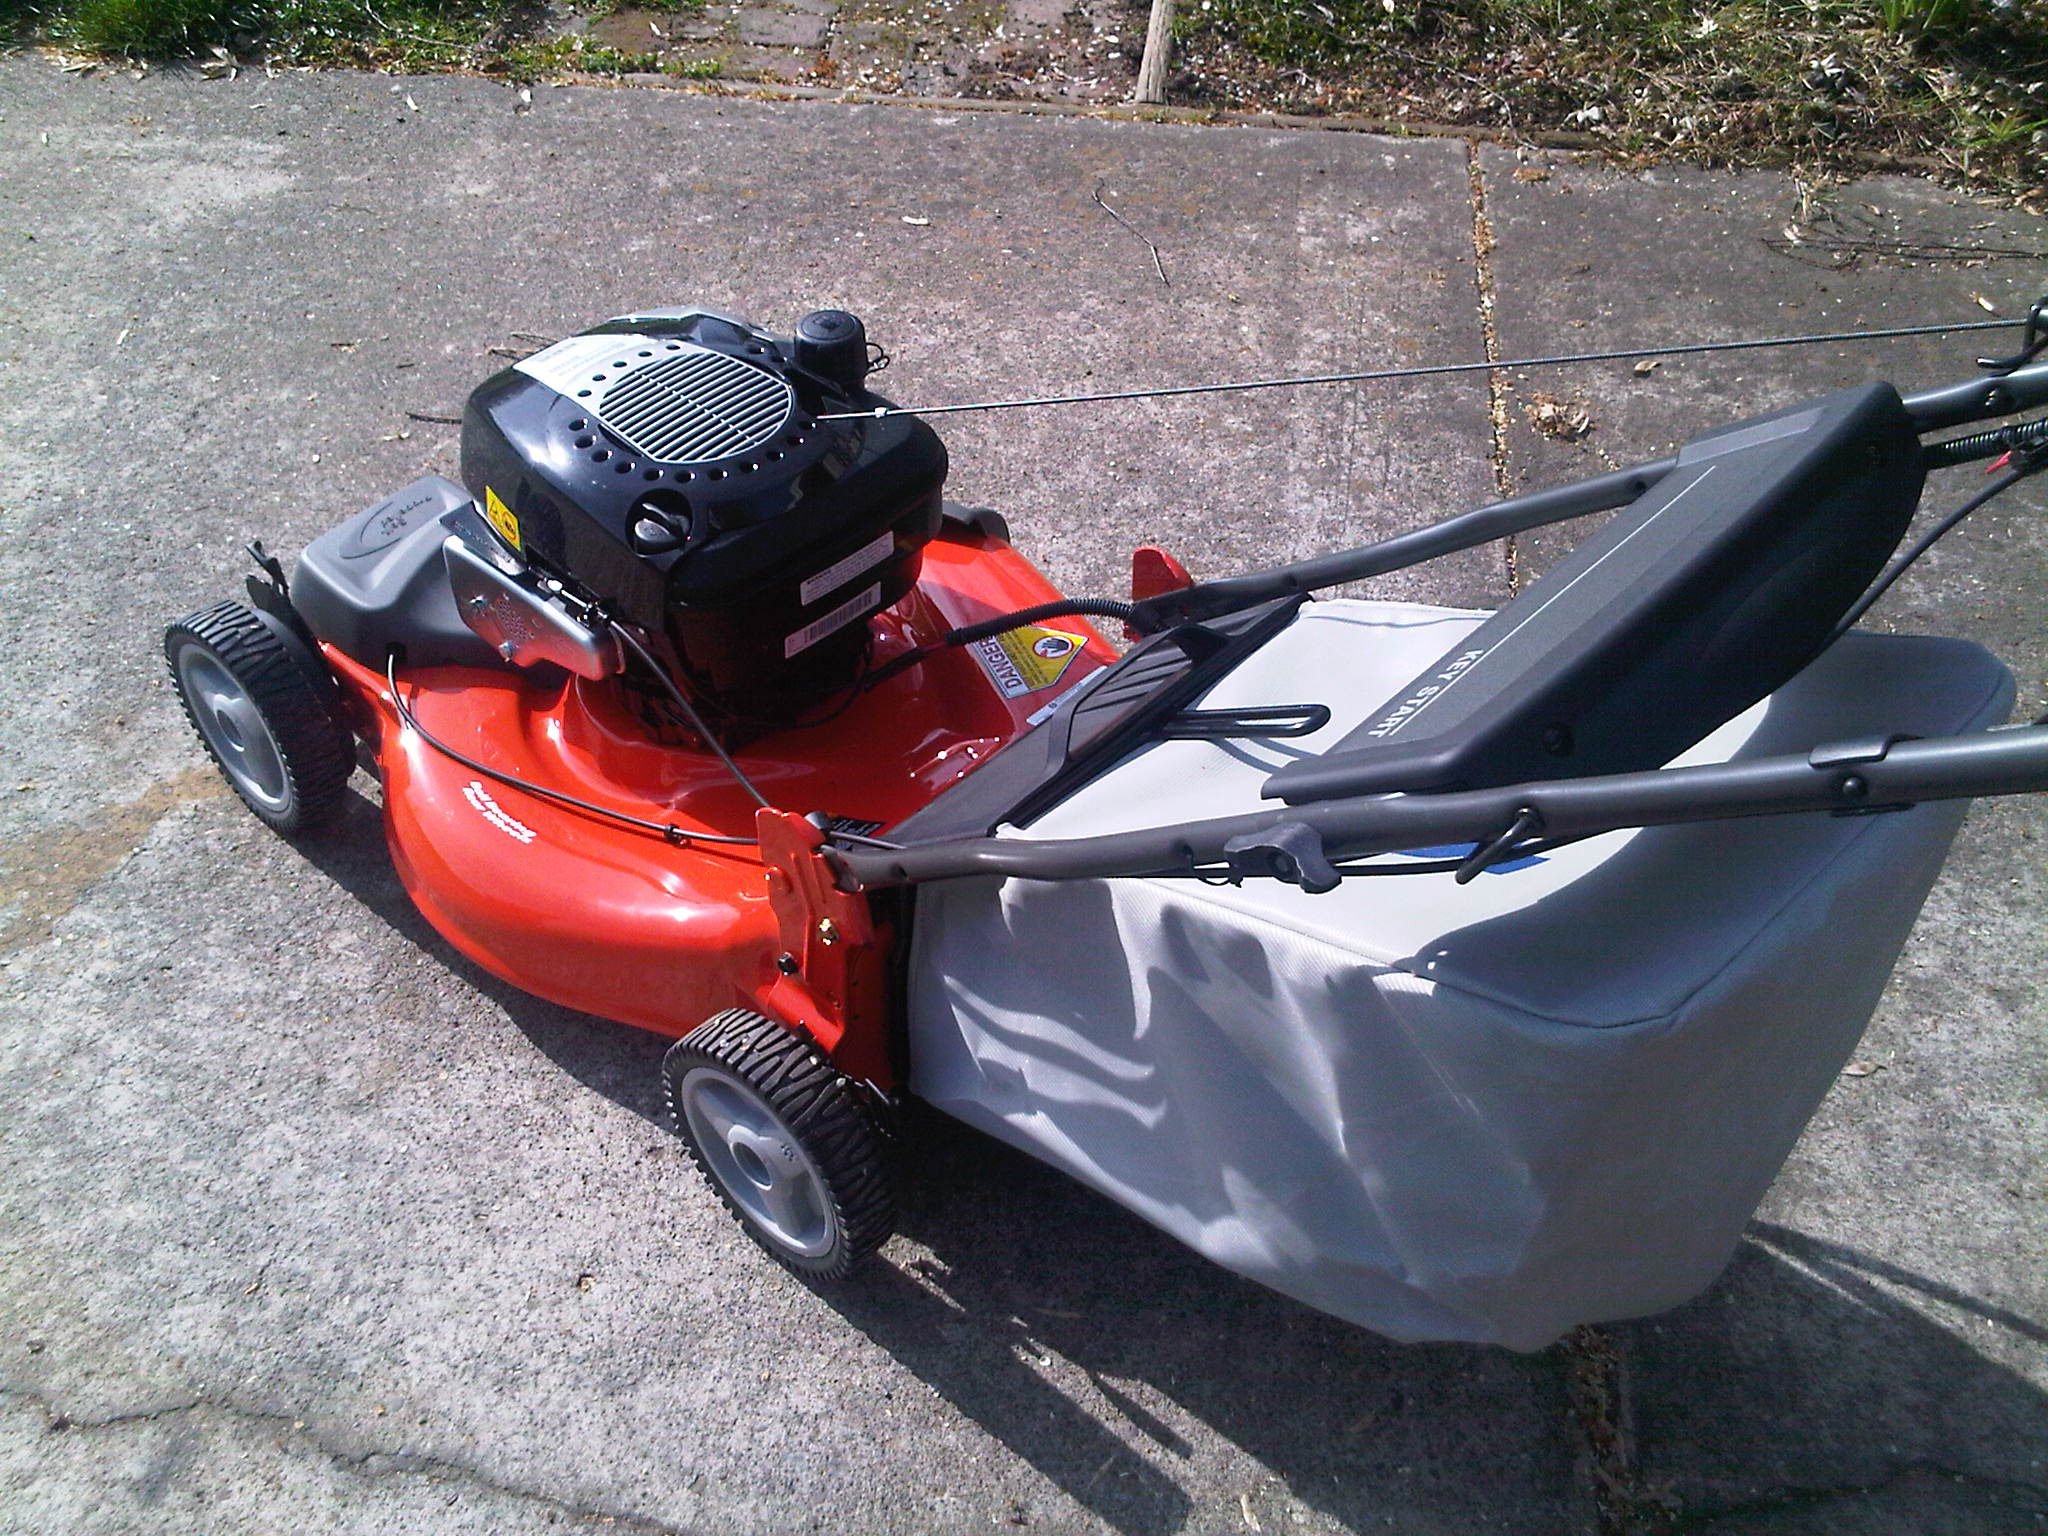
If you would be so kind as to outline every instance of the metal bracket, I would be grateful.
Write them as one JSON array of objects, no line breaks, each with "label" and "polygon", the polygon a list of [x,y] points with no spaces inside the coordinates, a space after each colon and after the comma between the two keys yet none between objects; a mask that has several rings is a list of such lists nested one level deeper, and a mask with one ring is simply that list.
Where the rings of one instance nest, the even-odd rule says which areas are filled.
[{"label": "metal bracket", "polygon": [[1329,723],[1332,712],[1323,704],[1250,707],[1241,709],[1183,710],[1168,719],[1157,733],[1164,739],[1227,739],[1300,737],[1311,734]]},{"label": "metal bracket", "polygon": [[289,600],[289,584],[280,560],[267,550],[261,539],[253,539],[244,546],[246,554],[256,564],[275,587],[279,595]]},{"label": "metal bracket", "polygon": [[1908,733],[1892,733],[1816,745],[1808,754],[1808,764],[1817,769],[1842,767],[1854,764],[1882,761],[1895,744],[1921,739]]},{"label": "metal bracket", "polygon": [[621,671],[623,663],[617,641],[606,625],[580,621],[549,593],[504,570],[495,561],[480,554],[456,532],[443,541],[444,559],[459,613],[464,622],[508,660],[527,667],[541,661],[552,663],[594,681]]},{"label": "metal bracket", "polygon": [[1978,366],[1988,372],[2000,376],[2009,374],[2031,361],[2048,346],[2048,295],[2032,303],[2025,318],[2021,349],[2009,358],[1999,359],[1977,357]]},{"label": "metal bracket", "polygon": [[1232,873],[1240,877],[1269,877],[1294,885],[1312,894],[1322,894],[1338,887],[1342,877],[1328,861],[1320,836],[1304,823],[1286,822],[1260,832],[1241,835],[1225,842],[1222,852]]}]

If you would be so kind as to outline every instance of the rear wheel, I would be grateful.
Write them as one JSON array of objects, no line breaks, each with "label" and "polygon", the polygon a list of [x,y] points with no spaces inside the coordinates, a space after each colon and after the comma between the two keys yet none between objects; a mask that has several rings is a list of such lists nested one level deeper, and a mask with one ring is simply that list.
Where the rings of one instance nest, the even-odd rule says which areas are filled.
[{"label": "rear wheel", "polygon": [[285,642],[248,607],[227,600],[168,626],[164,644],[171,676],[189,720],[231,785],[254,813],[279,832],[294,833],[318,824],[337,808],[354,765],[352,737],[334,718],[326,693],[306,673]]},{"label": "rear wheel", "polygon": [[797,1274],[816,1279],[841,1279],[884,1242],[893,1226],[894,1211],[882,1137],[850,1081],[837,1071],[809,1039],[757,1013],[734,1009],[711,1018],[671,1047],[662,1064],[668,1107],[676,1130],[729,1211],[768,1253]]}]

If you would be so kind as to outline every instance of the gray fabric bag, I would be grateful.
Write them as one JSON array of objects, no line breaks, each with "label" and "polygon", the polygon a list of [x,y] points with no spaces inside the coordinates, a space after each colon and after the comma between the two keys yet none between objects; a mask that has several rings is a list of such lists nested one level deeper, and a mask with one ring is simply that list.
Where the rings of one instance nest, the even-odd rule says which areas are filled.
[{"label": "gray fabric bag", "polygon": [[[944,882],[917,891],[909,997],[913,1090],[939,1108],[1051,1162],[1237,1273],[1400,1340],[1455,1339],[1537,1349],[1578,1323],[1652,1313],[1686,1300],[1712,1280],[1866,1023],[1965,809],[1954,802],[1883,815],[1777,817],[1609,834],[1456,885],[1448,874],[1353,879],[1320,897],[1267,880],[1220,888],[1185,880]],[[1199,701],[1204,709],[1321,701],[1335,716],[1316,736],[1289,741],[1165,741],[1137,753],[1020,832],[1064,838],[1253,810],[1264,778],[1289,757],[1324,750],[1484,617],[1454,610],[1343,600],[1316,604]],[[2000,663],[1968,642],[1851,633],[1785,688],[1678,759],[1681,764],[1768,755],[1884,730],[1942,736],[2003,720],[2013,685]]]}]

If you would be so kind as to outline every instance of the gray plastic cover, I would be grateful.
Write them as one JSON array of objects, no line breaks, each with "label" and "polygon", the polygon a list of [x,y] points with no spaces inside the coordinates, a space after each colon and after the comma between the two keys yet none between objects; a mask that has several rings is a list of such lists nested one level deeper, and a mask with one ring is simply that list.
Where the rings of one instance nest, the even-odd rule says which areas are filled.
[{"label": "gray plastic cover", "polygon": [[[947,882],[918,889],[909,979],[911,1087],[932,1104],[1062,1168],[1227,1267],[1321,1309],[1403,1340],[1473,1340],[1535,1350],[1579,1324],[1674,1307],[1709,1284],[1860,1035],[1965,810],[1955,803],[1864,817],[1796,816],[1615,833],[1491,871],[1461,888],[1447,874],[1351,879],[1324,896],[1265,881],[1218,888],[1184,880]],[[1199,702],[1207,709],[1321,701],[1335,716],[1318,735],[1286,741],[1166,741],[1136,754],[1025,829],[1031,837],[1075,836],[1247,810],[1279,763],[1339,741],[1373,705],[1476,627],[1483,614],[1342,600],[1315,605]],[[2011,705],[2010,674],[1974,644],[1853,632],[1783,688],[1677,760],[1703,762],[1805,750],[1815,743],[1895,730],[1937,736],[1995,724]]]},{"label": "gray plastic cover", "polygon": [[431,475],[420,478],[311,542],[303,552],[291,578],[291,601],[316,636],[364,666],[381,667],[390,645],[402,645],[411,666],[461,665],[491,667],[504,665],[493,649],[461,620],[449,582],[443,554],[449,519],[466,513],[480,524],[467,491],[447,478]]}]

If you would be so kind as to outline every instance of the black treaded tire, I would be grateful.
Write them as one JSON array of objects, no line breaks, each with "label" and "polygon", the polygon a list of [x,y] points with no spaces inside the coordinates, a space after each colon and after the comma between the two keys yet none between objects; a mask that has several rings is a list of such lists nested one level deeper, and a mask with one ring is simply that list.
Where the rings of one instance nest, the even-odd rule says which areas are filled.
[{"label": "black treaded tire", "polygon": [[191,724],[221,771],[252,811],[274,829],[290,835],[309,829],[330,817],[339,805],[355,764],[353,738],[336,718],[327,693],[306,672],[284,641],[250,608],[231,599],[188,615],[165,629],[164,648],[171,679]]},{"label": "black treaded tire", "polygon": [[883,1136],[852,1085],[808,1038],[753,1011],[733,1009],[714,1016],[671,1046],[661,1071],[669,1116],[691,1157],[748,1235],[791,1272],[815,1280],[842,1280],[879,1247],[894,1228],[894,1200]]}]

